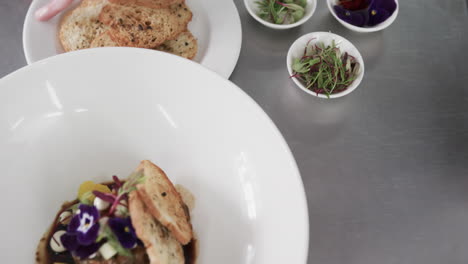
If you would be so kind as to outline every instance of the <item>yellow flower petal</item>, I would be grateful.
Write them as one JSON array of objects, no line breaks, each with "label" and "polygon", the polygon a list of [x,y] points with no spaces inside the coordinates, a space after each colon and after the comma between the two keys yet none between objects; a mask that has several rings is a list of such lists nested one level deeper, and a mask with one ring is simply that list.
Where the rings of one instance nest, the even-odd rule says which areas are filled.
[{"label": "yellow flower petal", "polygon": [[[78,192],[78,199],[83,200],[81,199],[85,199],[90,200],[91,203],[94,200],[95,196],[91,194],[90,196],[90,192],[95,191],[97,191],[105,193],[111,193],[111,191],[106,185],[98,184],[97,184],[92,181],[84,181],[80,186]],[[86,197],[83,196],[87,195],[86,196]]]},{"label": "yellow flower petal", "polygon": [[95,184],[94,189],[92,189],[103,193],[111,193],[111,190],[105,185],[99,184]]},{"label": "yellow flower petal", "polygon": [[91,181],[84,181],[80,186],[78,192],[78,198],[82,197],[86,192],[92,191],[95,185],[95,183]]}]

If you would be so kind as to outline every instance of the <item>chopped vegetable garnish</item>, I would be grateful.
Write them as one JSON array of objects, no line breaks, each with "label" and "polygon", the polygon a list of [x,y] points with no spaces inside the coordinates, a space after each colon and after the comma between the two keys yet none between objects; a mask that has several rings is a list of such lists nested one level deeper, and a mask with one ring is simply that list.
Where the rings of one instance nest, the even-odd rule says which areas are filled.
[{"label": "chopped vegetable garnish", "polygon": [[331,46],[326,46],[322,43],[310,44],[310,40],[306,46],[302,57],[294,59],[292,67],[294,73],[291,77],[299,79],[308,89],[318,94],[324,94],[328,97],[333,94],[341,92],[347,89],[357,77],[360,71],[360,66],[356,58],[350,55],[346,52],[343,54],[333,40]]}]

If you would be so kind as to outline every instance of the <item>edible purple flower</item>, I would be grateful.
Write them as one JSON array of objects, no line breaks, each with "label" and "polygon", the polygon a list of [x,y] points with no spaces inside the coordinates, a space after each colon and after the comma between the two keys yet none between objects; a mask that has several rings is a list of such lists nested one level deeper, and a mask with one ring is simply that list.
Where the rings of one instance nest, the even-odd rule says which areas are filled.
[{"label": "edible purple flower", "polygon": [[61,241],[65,248],[80,258],[86,258],[97,251],[101,245],[95,242],[98,236],[100,226],[99,225],[99,212],[96,207],[80,204],[79,209],[79,213],[73,217],[68,226],[67,231],[61,238]]},{"label": "edible purple flower", "polygon": [[371,0],[367,8],[362,9],[358,10],[353,10],[347,9],[345,5],[335,5],[334,10],[337,16],[344,21],[350,24],[361,27],[370,26],[374,26],[383,22],[389,18],[395,11],[397,6],[395,0]]},{"label": "edible purple flower", "polygon": [[345,9],[345,8],[339,5],[334,5],[334,9],[338,17],[344,21],[348,23],[356,26],[363,27],[365,26],[367,21],[368,21],[368,14],[367,9],[354,11]]},{"label": "edible purple flower", "polygon": [[129,217],[125,218],[114,217],[109,219],[108,224],[114,233],[117,237],[120,243],[123,247],[128,249],[132,248],[136,245],[137,241],[137,237],[135,233],[135,231],[132,225],[131,220]]},{"label": "edible purple flower", "polygon": [[393,13],[396,9],[396,2],[393,0],[373,0],[370,5],[369,8],[369,18],[368,25],[370,26],[374,26],[383,22],[389,18]]}]

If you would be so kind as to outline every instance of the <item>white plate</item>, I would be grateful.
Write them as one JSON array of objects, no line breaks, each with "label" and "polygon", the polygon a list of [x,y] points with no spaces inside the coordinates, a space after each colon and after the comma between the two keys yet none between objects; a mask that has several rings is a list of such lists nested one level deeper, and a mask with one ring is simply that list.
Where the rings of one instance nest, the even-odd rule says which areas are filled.
[{"label": "white plate", "polygon": [[[242,38],[241,25],[238,12],[232,0],[187,0],[186,2],[193,12],[193,18],[189,25],[190,30],[198,40],[199,49],[195,61],[229,79],[235,67],[240,53]],[[27,13],[25,20],[23,31],[23,47],[26,59],[29,64],[60,53],[64,52],[57,38],[58,24],[61,17],[60,15],[47,22],[39,22],[34,17],[34,12],[39,8],[51,0],[33,0]],[[69,9],[74,7],[79,4],[79,0],[75,0],[73,5]]]},{"label": "white plate", "polygon": [[3,263],[32,263],[36,244],[62,202],[74,198],[78,185],[85,180],[104,181],[114,174],[124,177],[130,173],[142,159],[150,159],[162,167],[172,180],[187,187],[196,196],[196,207],[193,213],[193,224],[200,241],[200,264],[235,264],[252,263],[263,264],[285,263],[306,264],[308,244],[308,218],[305,194],[296,163],[285,141],[273,123],[257,104],[240,89],[230,82],[197,64],[173,55],[132,48],[102,48],[85,50],[56,56],[28,66],[0,80],[0,168],[3,188],[0,194],[0,224],[3,228],[0,238],[0,254]]}]

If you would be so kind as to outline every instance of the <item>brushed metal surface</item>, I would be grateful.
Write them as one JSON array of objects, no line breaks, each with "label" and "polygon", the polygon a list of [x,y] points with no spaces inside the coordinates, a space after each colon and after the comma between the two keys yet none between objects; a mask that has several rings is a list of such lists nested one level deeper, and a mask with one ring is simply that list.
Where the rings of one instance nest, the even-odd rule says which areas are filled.
[{"label": "brushed metal surface", "polygon": [[[241,17],[243,29],[243,43],[240,58],[231,80],[243,89],[261,105],[281,130],[292,150],[301,171],[308,198],[310,219],[309,264],[408,264],[466,264],[468,260],[468,57],[468,17],[467,0],[411,0],[400,1],[400,14],[394,24],[382,32],[367,34],[354,33],[341,26],[329,13],[325,1],[320,0],[315,15],[300,28],[277,32],[261,25],[248,15],[241,0],[235,0]],[[332,31],[352,41],[363,55],[366,65],[365,78],[358,89],[346,97],[330,101],[312,97],[296,88],[288,76],[285,63],[287,50],[292,42],[302,35],[314,31]],[[25,65],[21,39],[22,25],[30,0],[2,0],[0,6],[0,77]]]}]

